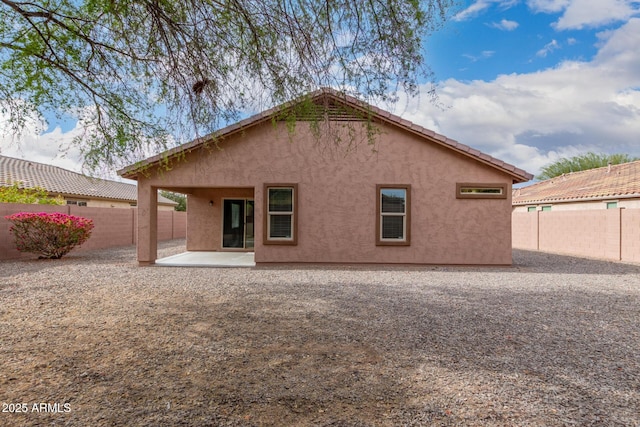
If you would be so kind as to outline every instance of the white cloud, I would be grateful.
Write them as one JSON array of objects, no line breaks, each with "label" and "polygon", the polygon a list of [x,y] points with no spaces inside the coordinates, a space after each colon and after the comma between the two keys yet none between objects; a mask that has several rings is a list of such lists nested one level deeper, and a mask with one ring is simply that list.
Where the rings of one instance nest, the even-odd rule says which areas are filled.
[{"label": "white cloud", "polygon": [[545,13],[562,13],[562,16],[553,25],[557,30],[578,29],[588,27],[595,28],[615,22],[626,21],[632,17],[637,16],[640,12],[640,3],[636,0],[528,0],[527,4],[532,11],[536,13],[540,12]]},{"label": "white cloud", "polygon": [[77,127],[67,132],[63,132],[59,126],[47,133],[41,133],[32,126],[27,126],[20,137],[15,138],[11,135],[5,134],[0,137],[0,154],[6,156],[24,159],[35,162],[49,164],[57,166],[77,172],[82,172],[82,158],[79,149],[71,145],[71,140],[81,133],[81,130]]},{"label": "white cloud", "polygon": [[476,62],[483,59],[487,59],[492,57],[495,53],[495,51],[491,51],[487,50],[486,51],[482,51],[478,57],[478,55],[464,54],[462,56],[472,62]]},{"label": "white cloud", "polygon": [[541,49],[536,53],[536,56],[541,57],[546,57],[547,55],[555,50],[559,49],[560,47],[559,43],[555,40],[555,39],[548,43]]},{"label": "white cloud", "polygon": [[536,13],[540,12],[547,13],[556,13],[566,9],[572,0],[527,0],[527,5],[532,11]]},{"label": "white cloud", "polygon": [[511,21],[506,19],[503,19],[499,22],[492,22],[492,23],[488,25],[493,28],[499,29],[505,31],[512,31],[516,29],[519,25],[519,23],[515,21]]},{"label": "white cloud", "polygon": [[492,5],[493,1],[489,0],[478,0],[467,8],[460,12],[456,14],[453,18],[454,21],[465,21],[473,18],[477,16],[487,9]]},{"label": "white cloud", "polygon": [[495,5],[500,9],[505,10],[517,4],[520,0],[476,0],[475,2],[465,9],[457,13],[453,18],[454,21],[464,21],[472,19],[476,17],[486,10]]},{"label": "white cloud", "polygon": [[438,90],[440,104],[450,107],[442,109],[429,103],[426,99],[409,99],[399,103],[396,112],[406,118],[515,165],[535,174],[546,164],[564,156],[569,156],[589,151],[612,153],[617,152],[640,156],[640,51],[635,47],[640,36],[640,19],[633,19],[619,29],[607,33],[597,54],[592,61],[565,61],[552,68],[527,74],[502,75],[492,81],[463,82],[452,79],[440,82]]},{"label": "white cloud", "polygon": [[[533,13],[562,14],[553,25],[557,30],[580,29],[587,27],[596,28],[616,22],[623,22],[640,14],[640,2],[636,0],[527,0],[526,4]],[[518,0],[476,0],[471,5],[454,16],[453,21],[465,21],[475,18],[495,5],[500,9],[505,10],[517,4]],[[503,20],[499,23],[493,22],[490,26],[510,31],[516,28],[510,28],[515,22]]]},{"label": "white cloud", "polygon": [[580,29],[586,27],[597,27],[615,22],[627,20],[640,12],[640,4],[635,0],[573,0],[566,8],[563,15],[554,26],[559,30],[570,29]]},{"label": "white cloud", "polygon": [[[47,128],[46,122],[40,118],[29,118],[26,122],[19,135],[12,134],[10,126],[0,112],[0,155],[28,160],[34,162],[53,165],[72,171],[106,179],[128,182],[117,175],[117,169],[125,165],[99,165],[95,168],[90,170],[84,167],[84,160],[80,146],[73,140],[85,135],[87,131],[82,121],[77,121],[72,129],[64,131],[58,126],[48,131],[41,131]],[[148,146],[139,148],[136,152],[135,160],[143,159],[157,154],[160,149],[151,142]],[[79,112],[79,116],[85,115]],[[135,162],[131,160],[129,164]]]}]

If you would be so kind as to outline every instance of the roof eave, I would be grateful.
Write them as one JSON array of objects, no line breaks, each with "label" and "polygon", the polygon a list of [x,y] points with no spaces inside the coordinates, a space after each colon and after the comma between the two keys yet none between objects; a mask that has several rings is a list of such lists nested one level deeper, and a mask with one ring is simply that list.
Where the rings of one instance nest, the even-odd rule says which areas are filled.
[{"label": "roof eave", "polygon": [[551,199],[528,200],[520,202],[513,202],[512,205],[515,206],[538,205],[539,204],[552,204],[571,203],[584,202],[599,201],[614,200],[627,199],[640,198],[640,193],[632,193],[634,194],[616,195],[592,196],[591,197],[577,198]]},{"label": "roof eave", "polygon": [[[401,128],[472,159],[478,161],[503,172],[512,177],[512,183],[524,183],[533,179],[533,175],[525,171],[442,135],[364,102],[356,98],[329,88],[322,88],[308,95],[309,99],[314,100],[324,96],[330,96],[348,105],[349,107],[371,115],[373,119]],[[201,138],[171,149],[140,162],[117,171],[118,174],[124,178],[137,180],[139,173],[147,168],[151,168],[174,158],[188,153],[206,143],[214,140],[228,137],[233,134],[272,119],[274,115],[287,109],[296,104],[300,100],[294,100],[262,112]]]}]

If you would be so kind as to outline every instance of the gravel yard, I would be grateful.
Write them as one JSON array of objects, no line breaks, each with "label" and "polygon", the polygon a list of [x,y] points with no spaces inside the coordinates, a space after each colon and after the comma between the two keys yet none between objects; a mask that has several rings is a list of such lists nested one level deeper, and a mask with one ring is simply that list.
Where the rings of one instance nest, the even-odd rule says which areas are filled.
[{"label": "gravel yard", "polygon": [[[514,250],[513,268],[434,267],[334,267],[229,269],[137,267],[134,248],[111,250],[73,253],[60,260],[0,261],[0,425],[5,426],[288,426],[640,426],[640,266]],[[160,256],[182,251],[184,241],[160,244]]]}]

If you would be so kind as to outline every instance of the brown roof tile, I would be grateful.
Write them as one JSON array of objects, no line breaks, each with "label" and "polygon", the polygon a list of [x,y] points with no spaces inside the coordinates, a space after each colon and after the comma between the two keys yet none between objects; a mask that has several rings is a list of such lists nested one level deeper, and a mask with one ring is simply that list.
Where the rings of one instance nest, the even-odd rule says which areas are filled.
[{"label": "brown roof tile", "polygon": [[[530,180],[534,177],[529,173],[474,149],[432,131],[416,125],[409,121],[382,109],[367,104],[353,97],[330,88],[322,88],[308,95],[311,99],[317,102],[328,97],[331,101],[348,105],[351,108],[372,113],[375,120],[383,121],[419,135],[428,140],[446,147],[504,172],[512,176],[514,182],[525,182]],[[255,125],[269,119],[275,114],[295,104],[298,101],[292,101],[264,111],[213,133],[210,137],[204,137],[182,145],[155,156],[151,157],[140,163],[126,167],[118,171],[120,175],[127,178],[136,179],[139,170],[144,167],[157,164],[168,157],[181,153],[190,151],[213,137],[224,137],[247,127]]]},{"label": "brown roof tile", "polygon": [[[9,157],[0,155],[0,186],[9,186],[18,181],[21,188],[42,187],[51,194],[57,194],[99,199],[119,200],[134,203],[137,199],[137,185],[90,177],[55,166]],[[164,204],[176,205],[176,203],[159,195],[158,202]]]},{"label": "brown roof tile", "polygon": [[617,198],[640,197],[640,160],[627,163],[570,173],[514,190],[512,205],[519,205],[556,202],[562,202],[613,199]]}]

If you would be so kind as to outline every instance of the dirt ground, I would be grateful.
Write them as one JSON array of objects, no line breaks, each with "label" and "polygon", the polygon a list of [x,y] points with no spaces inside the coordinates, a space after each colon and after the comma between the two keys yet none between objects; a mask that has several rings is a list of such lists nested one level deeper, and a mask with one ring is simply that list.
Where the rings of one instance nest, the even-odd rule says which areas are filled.
[{"label": "dirt ground", "polygon": [[491,269],[456,268],[326,269],[224,269],[136,267],[131,249],[74,255],[57,261],[0,262],[0,360],[0,426],[387,426],[481,426],[640,425],[640,267],[558,257],[565,265],[550,273],[552,257],[534,254],[513,268]]}]

